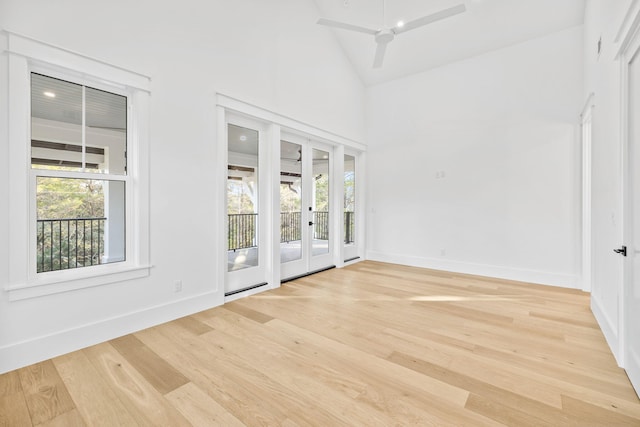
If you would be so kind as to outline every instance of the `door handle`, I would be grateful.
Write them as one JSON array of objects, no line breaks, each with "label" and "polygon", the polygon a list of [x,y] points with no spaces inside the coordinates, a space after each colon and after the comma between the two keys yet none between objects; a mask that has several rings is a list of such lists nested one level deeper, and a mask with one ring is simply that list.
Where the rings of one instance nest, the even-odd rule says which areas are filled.
[{"label": "door handle", "polygon": [[612,250],[614,251],[614,252],[622,255],[626,257],[627,255],[627,247],[625,246],[621,246],[621,248]]},{"label": "door handle", "polygon": [[312,226],[314,223],[311,221],[309,221],[308,224],[310,226]]}]

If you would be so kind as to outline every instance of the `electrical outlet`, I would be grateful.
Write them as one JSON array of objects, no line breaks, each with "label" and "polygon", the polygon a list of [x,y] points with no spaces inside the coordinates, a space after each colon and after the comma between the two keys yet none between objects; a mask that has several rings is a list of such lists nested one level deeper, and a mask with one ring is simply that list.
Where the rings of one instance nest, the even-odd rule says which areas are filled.
[{"label": "electrical outlet", "polygon": [[180,280],[176,280],[174,284],[174,292],[176,292],[177,293],[182,291],[182,281]]}]

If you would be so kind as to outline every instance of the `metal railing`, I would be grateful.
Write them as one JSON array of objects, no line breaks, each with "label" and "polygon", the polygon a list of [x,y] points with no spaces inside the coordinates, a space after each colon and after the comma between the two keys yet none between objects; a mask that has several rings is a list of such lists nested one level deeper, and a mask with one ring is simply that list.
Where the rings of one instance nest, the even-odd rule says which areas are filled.
[{"label": "metal railing", "polygon": [[283,243],[289,243],[289,242],[301,240],[301,211],[295,212],[281,212],[280,216],[281,220],[280,225],[281,231],[281,237],[280,242]]},{"label": "metal railing", "polygon": [[[228,250],[234,250],[252,248],[257,246],[258,214],[253,213],[251,214],[228,214]],[[295,211],[293,212],[281,212],[280,216],[281,232],[281,243],[286,243],[301,240],[301,211]],[[329,240],[329,213],[325,211],[313,211],[313,239],[320,240]],[[345,228],[344,242],[348,244],[354,242],[355,228],[355,212],[344,212]]]},{"label": "metal railing", "polygon": [[313,211],[313,239],[322,240],[329,240],[329,213],[326,211]]},{"label": "metal railing", "polygon": [[258,213],[251,214],[228,214],[228,250],[235,250],[256,247],[257,245],[257,234],[258,228],[257,223]]},{"label": "metal railing", "polygon": [[104,227],[106,218],[75,218],[71,219],[45,219],[37,220],[37,273],[76,268],[101,264],[104,253]]},{"label": "metal railing", "polygon": [[344,229],[345,230],[344,243],[347,244],[354,243],[355,239],[355,212],[351,211],[344,211],[344,222],[345,220]]}]

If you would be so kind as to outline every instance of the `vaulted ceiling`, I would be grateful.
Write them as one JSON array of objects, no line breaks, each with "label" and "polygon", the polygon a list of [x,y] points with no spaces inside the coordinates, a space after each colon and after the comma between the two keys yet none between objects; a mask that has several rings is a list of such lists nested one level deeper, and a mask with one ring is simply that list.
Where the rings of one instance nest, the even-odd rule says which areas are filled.
[{"label": "vaulted ceiling", "polygon": [[315,0],[321,17],[372,28],[393,27],[399,21],[406,22],[463,3],[466,7],[466,12],[398,35],[388,46],[383,66],[377,70],[372,68],[376,44],[372,35],[325,27],[322,30],[333,32],[362,80],[368,86],[416,73],[539,37],[582,24],[585,0],[386,0],[385,17],[383,24],[383,0]]}]

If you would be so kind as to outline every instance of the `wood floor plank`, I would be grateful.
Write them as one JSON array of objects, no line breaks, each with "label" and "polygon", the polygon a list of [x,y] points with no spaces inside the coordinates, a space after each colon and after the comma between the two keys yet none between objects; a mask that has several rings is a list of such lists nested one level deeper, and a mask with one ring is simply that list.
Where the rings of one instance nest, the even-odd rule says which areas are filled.
[{"label": "wood floor plank", "polygon": [[206,426],[237,427],[245,425],[225,409],[197,386],[190,382],[168,393],[166,397],[182,414],[193,426]]},{"label": "wood floor plank", "polygon": [[165,394],[189,382],[187,378],[178,371],[175,367],[168,363],[141,342],[134,335],[128,335],[110,341],[110,344],[128,360],[142,375],[145,379],[157,389],[159,393]]},{"label": "wood floor plank", "polygon": [[56,369],[52,361],[48,360],[21,369],[18,371],[26,402],[34,425],[43,423],[74,409],[75,405]]},{"label": "wood floor plank", "polygon": [[546,400],[550,403],[546,403],[528,397],[524,397],[521,392],[513,388],[518,384],[511,384],[511,386],[503,387],[498,386],[452,369],[448,369],[425,361],[413,356],[396,352],[389,357],[390,361],[414,370],[430,377],[437,378],[450,384],[454,384],[461,388],[476,394],[488,397],[497,401],[500,401],[503,405],[533,413],[542,412],[549,412],[553,409],[561,409],[561,395],[554,396],[551,392]]},{"label": "wood floor plank", "polygon": [[16,371],[0,375],[0,426],[140,425],[309,426],[367,425],[496,426],[608,426],[640,425],[640,401],[623,370],[618,367],[590,309],[589,294],[576,290],[367,261],[291,281],[283,286]]},{"label": "wood floor plank", "polygon": [[610,427],[617,426],[627,426],[640,425],[640,422],[637,417],[632,417],[624,415],[612,410],[603,410],[603,408],[595,406],[583,401],[567,396],[562,396],[562,407],[564,412],[578,420],[578,423],[584,425],[605,425]]},{"label": "wood floor plank", "polygon": [[22,387],[20,383],[20,378],[17,370],[15,371],[11,371],[7,373],[0,375],[0,397],[4,397],[18,393],[22,393]]},{"label": "wood floor plank", "polygon": [[38,427],[84,427],[87,425],[77,409],[74,409],[70,411],[60,415],[44,423],[39,425]]},{"label": "wood floor plank", "polygon": [[472,351],[475,355],[488,358],[502,364],[514,366],[554,378],[562,378],[570,383],[578,385],[582,387],[600,391],[607,394],[633,402],[637,400],[637,396],[629,386],[629,381],[623,378],[609,375],[603,375],[596,371],[577,368],[573,365],[567,365],[561,366],[555,363],[505,351],[496,350],[488,347],[478,346]]},{"label": "wood floor plank", "polygon": [[174,408],[168,402],[128,361],[123,355],[116,351],[110,343],[103,343],[83,350],[105,382],[113,391],[139,425],[156,426],[160,425],[175,426],[188,426],[189,422]]},{"label": "wood floor plank", "polygon": [[30,414],[23,394],[20,391],[19,393],[7,394],[0,396],[0,427],[31,427],[32,425]]},{"label": "wood floor plank", "polygon": [[83,351],[77,351],[72,353],[54,358],[53,362],[57,369],[76,405],[80,414],[87,424],[106,426],[110,425],[127,426],[133,426],[137,425],[136,421],[111,389],[105,382],[86,356]]},{"label": "wood floor plank", "polygon": [[193,316],[187,316],[176,320],[173,322],[191,333],[195,335],[201,335],[207,332],[211,331],[211,327],[199,321]]},{"label": "wood floor plank", "polygon": [[225,304],[225,309],[236,312],[236,313],[244,316],[259,323],[266,323],[274,318],[258,311],[256,311],[241,305],[236,302],[231,302],[233,303]]},{"label": "wood floor plank", "polygon": [[560,426],[569,425],[570,421],[570,417],[560,411],[554,411],[552,410],[540,412],[531,412],[527,410],[528,408],[519,408],[506,405],[499,400],[472,393],[469,398],[465,407],[467,409],[483,415],[507,426],[529,427],[550,426]]}]

